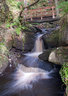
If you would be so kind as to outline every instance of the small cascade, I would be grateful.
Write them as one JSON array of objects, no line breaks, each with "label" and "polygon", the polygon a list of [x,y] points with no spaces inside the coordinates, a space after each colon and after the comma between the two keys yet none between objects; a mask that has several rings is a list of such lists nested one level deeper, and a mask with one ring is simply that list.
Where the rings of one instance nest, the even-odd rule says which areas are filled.
[{"label": "small cascade", "polygon": [[27,53],[24,55],[28,56],[37,57],[43,52],[44,46],[42,38],[43,34],[38,34],[36,38],[35,44],[33,49],[32,49],[31,53]]},{"label": "small cascade", "polygon": [[[60,93],[59,94],[59,89],[61,91],[60,92],[64,92],[60,89],[59,88],[61,87],[57,88],[59,87],[57,86],[61,86],[61,81],[59,81],[58,77],[56,80],[55,76],[53,79],[53,75],[55,75],[55,68],[54,70],[50,63],[45,62],[39,59],[38,56],[43,52],[44,48],[44,46],[42,38],[43,34],[38,34],[36,38],[36,39],[34,47],[30,53],[23,54],[25,55],[25,56],[23,60],[22,64],[19,64],[16,69],[14,73],[10,75],[11,79],[11,81],[10,82],[6,84],[4,88],[5,88],[2,92],[1,94],[0,92],[0,96],[43,96],[41,95],[46,96],[60,96],[62,95],[57,95],[62,93]],[[52,90],[56,89],[55,90],[55,91]],[[56,92],[56,93],[53,92],[57,91]],[[58,94],[57,93],[58,91]]]},{"label": "small cascade", "polygon": [[41,52],[43,52],[43,42],[42,37],[43,35],[42,34],[38,36],[35,43],[35,49],[34,49],[36,53]]},{"label": "small cascade", "polygon": [[23,66],[22,64],[17,67],[17,71],[13,74],[13,81],[11,82],[10,83],[8,87],[9,88],[5,88],[8,90],[4,90],[7,92],[2,92],[4,93],[0,95],[3,96],[7,94],[15,93],[15,91],[26,89],[28,90],[29,88],[32,89],[34,83],[35,83],[42,79],[51,79],[52,77],[50,75],[51,72],[52,74],[53,70],[47,71],[44,69],[47,67],[43,66],[46,64],[41,60],[39,60],[38,55],[42,53],[44,48],[43,46],[43,42],[42,38],[43,34],[39,34],[39,36],[38,34],[35,42],[35,45],[31,53],[27,53],[25,54],[26,56],[23,61]]}]

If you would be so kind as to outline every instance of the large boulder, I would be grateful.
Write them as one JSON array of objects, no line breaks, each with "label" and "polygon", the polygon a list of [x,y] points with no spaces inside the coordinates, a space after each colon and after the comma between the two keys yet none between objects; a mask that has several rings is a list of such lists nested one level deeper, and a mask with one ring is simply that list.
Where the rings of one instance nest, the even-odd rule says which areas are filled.
[{"label": "large boulder", "polygon": [[8,29],[7,29],[5,33],[4,40],[5,40],[5,44],[9,51],[11,48],[12,48],[14,40],[13,39],[14,33],[15,35],[15,30],[12,28]]},{"label": "large boulder", "polygon": [[43,53],[39,55],[39,57],[41,60],[48,61],[49,56],[52,50],[55,50],[51,48],[52,49],[48,49],[43,52]]},{"label": "large boulder", "polygon": [[[15,30],[13,28],[7,29],[4,24],[4,25],[0,27],[0,41],[1,41],[0,43],[2,43],[5,44],[5,46],[8,48],[9,51],[12,48],[12,45],[13,45],[13,34],[15,34]],[[3,26],[4,26],[4,27]]]},{"label": "large boulder", "polygon": [[[43,35],[43,39],[45,43],[46,41],[49,47],[55,47],[68,45],[68,14],[66,15],[61,19],[60,20],[57,24],[60,26],[56,27],[52,27],[55,29],[53,31],[47,34]],[[51,28],[51,27],[50,26],[50,28]]]},{"label": "large boulder", "polygon": [[5,70],[8,65],[9,60],[8,59],[9,52],[5,45],[0,45],[0,73],[1,73]]},{"label": "large boulder", "polygon": [[59,41],[60,43],[59,36],[59,29],[55,30],[53,30],[53,31],[48,33],[44,35],[43,36],[43,40],[46,44],[47,42],[48,47],[52,48],[55,47],[59,46]]},{"label": "large boulder", "polygon": [[25,32],[21,33],[21,35],[17,36],[15,34],[13,46],[14,47],[19,50],[23,50],[21,51],[26,52],[31,51],[34,46],[34,42],[35,38],[33,31],[32,33],[30,32]]},{"label": "large boulder", "polygon": [[0,74],[7,68],[9,60],[8,60],[7,56],[6,56],[2,54],[0,54]]},{"label": "large boulder", "polygon": [[57,64],[61,64],[62,65],[66,62],[68,62],[68,47],[58,47],[58,48],[52,51],[49,56],[49,62],[51,62]]},{"label": "large boulder", "polygon": [[60,24],[61,28],[60,26],[60,32],[59,36],[61,37],[61,41],[63,42],[60,42],[64,45],[68,45],[68,14],[67,14],[60,20]]}]

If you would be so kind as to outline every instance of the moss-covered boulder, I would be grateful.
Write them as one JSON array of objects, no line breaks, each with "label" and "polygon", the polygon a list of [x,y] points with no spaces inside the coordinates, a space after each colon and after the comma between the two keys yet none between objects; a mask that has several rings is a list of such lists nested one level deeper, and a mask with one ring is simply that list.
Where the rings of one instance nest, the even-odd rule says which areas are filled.
[{"label": "moss-covered boulder", "polygon": [[14,41],[13,46],[14,47],[19,50],[22,50],[24,52],[28,52],[32,50],[34,46],[35,36],[34,37],[35,33],[34,32],[30,33],[31,32],[24,32],[19,35],[15,35],[14,37]]},{"label": "moss-covered boulder", "polygon": [[62,38],[61,39],[63,45],[68,45],[68,14],[67,14],[63,16],[59,23],[60,23],[60,27],[61,26],[59,31],[60,33],[60,35],[58,35]]},{"label": "moss-covered boulder", "polygon": [[[12,47],[13,43],[13,34],[15,34],[15,30],[13,28],[9,28],[11,29],[5,27],[5,25],[2,25],[0,28],[0,42],[1,44],[5,44],[5,45],[8,49],[9,51]],[[3,28],[3,26],[4,26],[4,27]]]},{"label": "moss-covered boulder", "polygon": [[5,45],[0,44],[0,73],[2,73],[8,65],[8,60],[9,62],[8,58],[9,52]]},{"label": "moss-covered boulder", "polygon": [[6,56],[2,54],[0,54],[0,74],[5,70],[8,65],[8,61],[9,63],[7,56]]},{"label": "moss-covered boulder", "polygon": [[60,74],[63,82],[65,83],[66,87],[66,93],[67,95],[64,96],[68,96],[68,66],[68,62],[65,62],[62,67],[60,71]]},{"label": "moss-covered boulder", "polygon": [[2,54],[6,56],[10,53],[9,52],[5,45],[1,44],[0,45],[0,54]]},{"label": "moss-covered boulder", "polygon": [[51,48],[46,50],[41,54],[40,53],[39,57],[41,60],[48,61],[49,56],[52,50],[53,50],[55,49]]},{"label": "moss-covered boulder", "polygon": [[4,38],[4,42],[6,46],[8,49],[9,50],[12,48],[14,40],[13,38],[15,33],[15,30],[12,28],[5,30]]},{"label": "moss-covered boulder", "polygon": [[62,65],[66,62],[68,62],[68,47],[59,47],[57,48],[50,53],[49,57],[49,61],[56,64],[61,64]]},{"label": "moss-covered boulder", "polygon": [[43,39],[45,43],[46,42],[48,46],[48,47],[52,47],[50,48],[59,46],[60,39],[59,38],[59,29],[58,29],[56,30],[55,30],[47,34],[43,35]]}]

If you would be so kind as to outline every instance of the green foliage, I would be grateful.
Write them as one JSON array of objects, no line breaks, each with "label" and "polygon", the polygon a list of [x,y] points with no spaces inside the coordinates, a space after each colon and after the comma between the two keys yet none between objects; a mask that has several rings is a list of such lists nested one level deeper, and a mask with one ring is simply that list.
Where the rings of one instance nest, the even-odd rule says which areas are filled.
[{"label": "green foliage", "polygon": [[18,36],[21,32],[21,28],[19,27],[15,29],[17,30],[16,31],[16,32]]},{"label": "green foliage", "polygon": [[18,2],[17,4],[17,8],[19,8],[20,9],[22,5],[22,2]]},{"label": "green foliage", "polygon": [[22,29],[23,30],[28,29],[23,23],[22,26],[18,18],[17,19],[12,22],[14,23],[7,22],[6,27],[7,28],[14,27],[16,31],[16,34],[19,35],[20,35]]},{"label": "green foliage", "polygon": [[24,2],[23,1],[11,0],[7,0],[7,2],[11,7],[16,9],[20,9],[24,6]]},{"label": "green foliage", "polygon": [[0,41],[0,46],[5,44],[1,42]]},{"label": "green foliage", "polygon": [[31,7],[30,9],[35,9],[40,7],[47,6],[47,4],[48,0],[40,0],[37,4]]},{"label": "green foliage", "polygon": [[14,0],[7,0],[7,3],[11,4],[9,5],[16,8],[17,8],[17,5],[18,1]]},{"label": "green foliage", "polygon": [[60,71],[61,77],[63,81],[67,86],[68,82],[68,62],[66,63],[64,63]]},{"label": "green foliage", "polygon": [[64,14],[68,13],[68,1],[63,1],[59,3],[59,8],[63,9],[62,10],[61,12]]},{"label": "green foliage", "polygon": [[6,28],[11,28],[9,27],[11,26],[9,22],[7,25],[6,23]]}]

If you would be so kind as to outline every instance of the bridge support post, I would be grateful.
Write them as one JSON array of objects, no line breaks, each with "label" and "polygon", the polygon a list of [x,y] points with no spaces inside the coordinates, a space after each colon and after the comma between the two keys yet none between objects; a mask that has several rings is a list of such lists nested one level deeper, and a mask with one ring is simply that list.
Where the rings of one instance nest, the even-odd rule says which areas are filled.
[{"label": "bridge support post", "polygon": [[31,16],[31,22],[33,20]]},{"label": "bridge support post", "polygon": [[41,17],[41,21],[43,18],[44,17]]},{"label": "bridge support post", "polygon": [[53,5],[52,10],[52,18],[55,18],[55,9]]},{"label": "bridge support post", "polygon": [[41,19],[42,20],[43,19],[42,14],[42,9],[40,9]]}]

